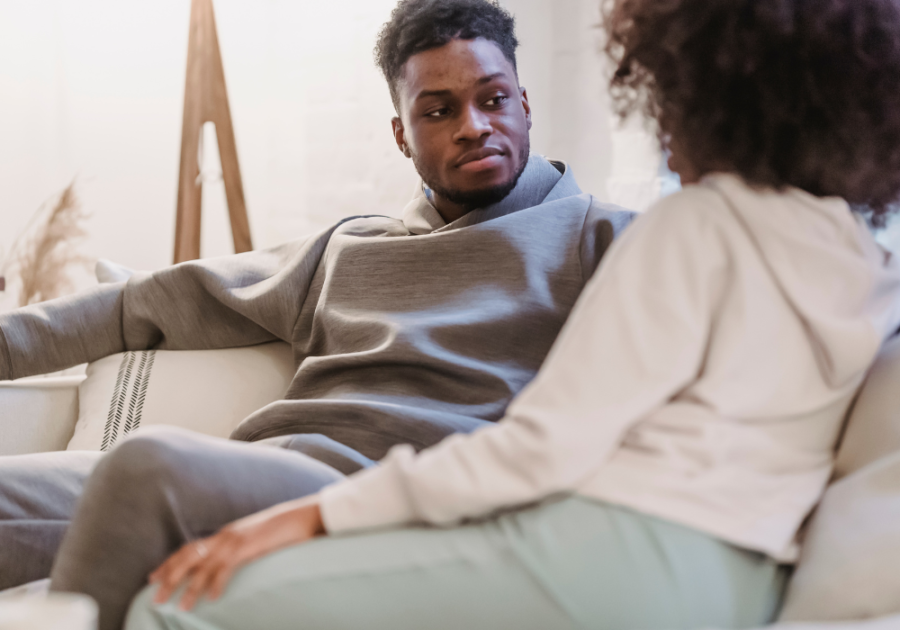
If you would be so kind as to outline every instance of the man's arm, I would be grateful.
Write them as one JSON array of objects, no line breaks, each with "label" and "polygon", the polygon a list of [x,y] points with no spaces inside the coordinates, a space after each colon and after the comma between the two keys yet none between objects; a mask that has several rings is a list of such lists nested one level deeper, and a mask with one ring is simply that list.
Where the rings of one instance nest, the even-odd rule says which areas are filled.
[{"label": "man's arm", "polygon": [[592,203],[586,215],[582,231],[580,255],[584,281],[587,282],[593,275],[607,250],[638,214],[615,204],[601,202],[592,197]]},{"label": "man's arm", "polygon": [[309,286],[330,237],[337,225],[306,239],[267,250],[185,263],[150,274],[137,274],[125,283],[104,285],[79,294],[26,307],[0,315],[0,381],[59,370],[123,351],[153,348],[166,349],[206,349],[252,345],[278,339],[289,340]]}]

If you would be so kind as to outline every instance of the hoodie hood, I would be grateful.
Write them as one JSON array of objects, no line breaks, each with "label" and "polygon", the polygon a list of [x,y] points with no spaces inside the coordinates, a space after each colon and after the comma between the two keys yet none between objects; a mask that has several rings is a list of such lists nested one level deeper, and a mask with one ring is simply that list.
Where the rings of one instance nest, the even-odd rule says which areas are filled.
[{"label": "hoodie hood", "polygon": [[484,208],[473,210],[448,225],[431,202],[424,186],[424,182],[418,182],[413,198],[404,209],[402,217],[403,222],[412,235],[421,235],[469,226],[562,198],[582,194],[571,170],[565,163],[550,160],[540,155],[532,154],[514,189],[503,200]]},{"label": "hoodie hood", "polygon": [[[727,174],[713,174],[704,178],[700,185],[717,192],[747,233],[789,304],[803,323],[824,381],[832,388],[839,389],[852,384],[867,367],[885,339],[896,331],[900,317],[900,266],[897,257],[877,244],[862,219],[852,213],[846,201],[837,197],[820,198],[795,188],[779,191],[751,188],[739,177]],[[820,280],[823,276],[830,279],[826,284]]]}]

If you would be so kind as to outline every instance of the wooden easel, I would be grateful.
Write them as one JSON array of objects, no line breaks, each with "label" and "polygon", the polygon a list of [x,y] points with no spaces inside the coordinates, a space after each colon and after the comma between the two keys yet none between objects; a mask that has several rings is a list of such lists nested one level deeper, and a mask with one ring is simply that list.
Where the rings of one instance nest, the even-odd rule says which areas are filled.
[{"label": "wooden easel", "polygon": [[216,128],[224,182],[235,251],[239,253],[252,250],[252,244],[220,50],[218,40],[212,0],[192,0],[183,121],[176,223],[174,263],[200,258],[202,184],[198,179],[200,172],[198,153],[201,132],[205,122],[213,122]]}]

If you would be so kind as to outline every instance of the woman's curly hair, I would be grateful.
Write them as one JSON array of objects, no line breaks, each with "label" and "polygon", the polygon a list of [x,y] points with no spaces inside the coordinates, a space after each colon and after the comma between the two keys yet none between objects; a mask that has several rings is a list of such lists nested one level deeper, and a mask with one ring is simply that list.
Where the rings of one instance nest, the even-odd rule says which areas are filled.
[{"label": "woman's curly hair", "polygon": [[605,4],[606,51],[616,66],[611,85],[614,104],[621,117],[639,110],[660,121],[661,136],[674,135],[687,160],[700,173],[721,170],[736,172],[751,184],[780,188],[793,185],[818,196],[839,196],[870,213],[873,224],[883,225],[888,208],[900,198],[900,0],[610,0]]}]

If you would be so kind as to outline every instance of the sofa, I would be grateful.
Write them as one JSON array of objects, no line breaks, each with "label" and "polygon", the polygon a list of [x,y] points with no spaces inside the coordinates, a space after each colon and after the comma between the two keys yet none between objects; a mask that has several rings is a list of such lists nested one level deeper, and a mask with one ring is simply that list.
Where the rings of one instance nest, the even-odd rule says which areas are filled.
[{"label": "sofa", "polygon": [[[884,346],[848,416],[845,432],[838,450],[834,477],[824,498],[805,529],[800,560],[791,578],[781,619],[769,630],[900,630],[900,336]],[[247,411],[278,398],[292,375],[293,366],[288,345],[279,343],[251,348],[195,352],[151,352],[149,362],[155,372],[141,368],[145,374],[140,403],[147,408],[136,424],[177,424],[213,435],[226,435]],[[123,399],[121,375],[113,392],[115,376],[128,364],[148,363],[148,353],[123,353],[88,366],[84,375],[39,377],[0,383],[0,456],[97,447],[106,421],[106,442],[113,413],[106,414],[110,393]],[[214,425],[197,425],[196,414],[186,413],[183,418],[173,417],[165,403],[177,397],[179,408],[208,407],[214,397],[225,418]],[[233,384],[223,388],[217,376],[218,388],[204,387],[201,375],[209,371],[234,375]],[[29,585],[0,595],[4,597],[43,593],[45,583]],[[190,381],[190,386],[174,391],[182,381]]]}]

